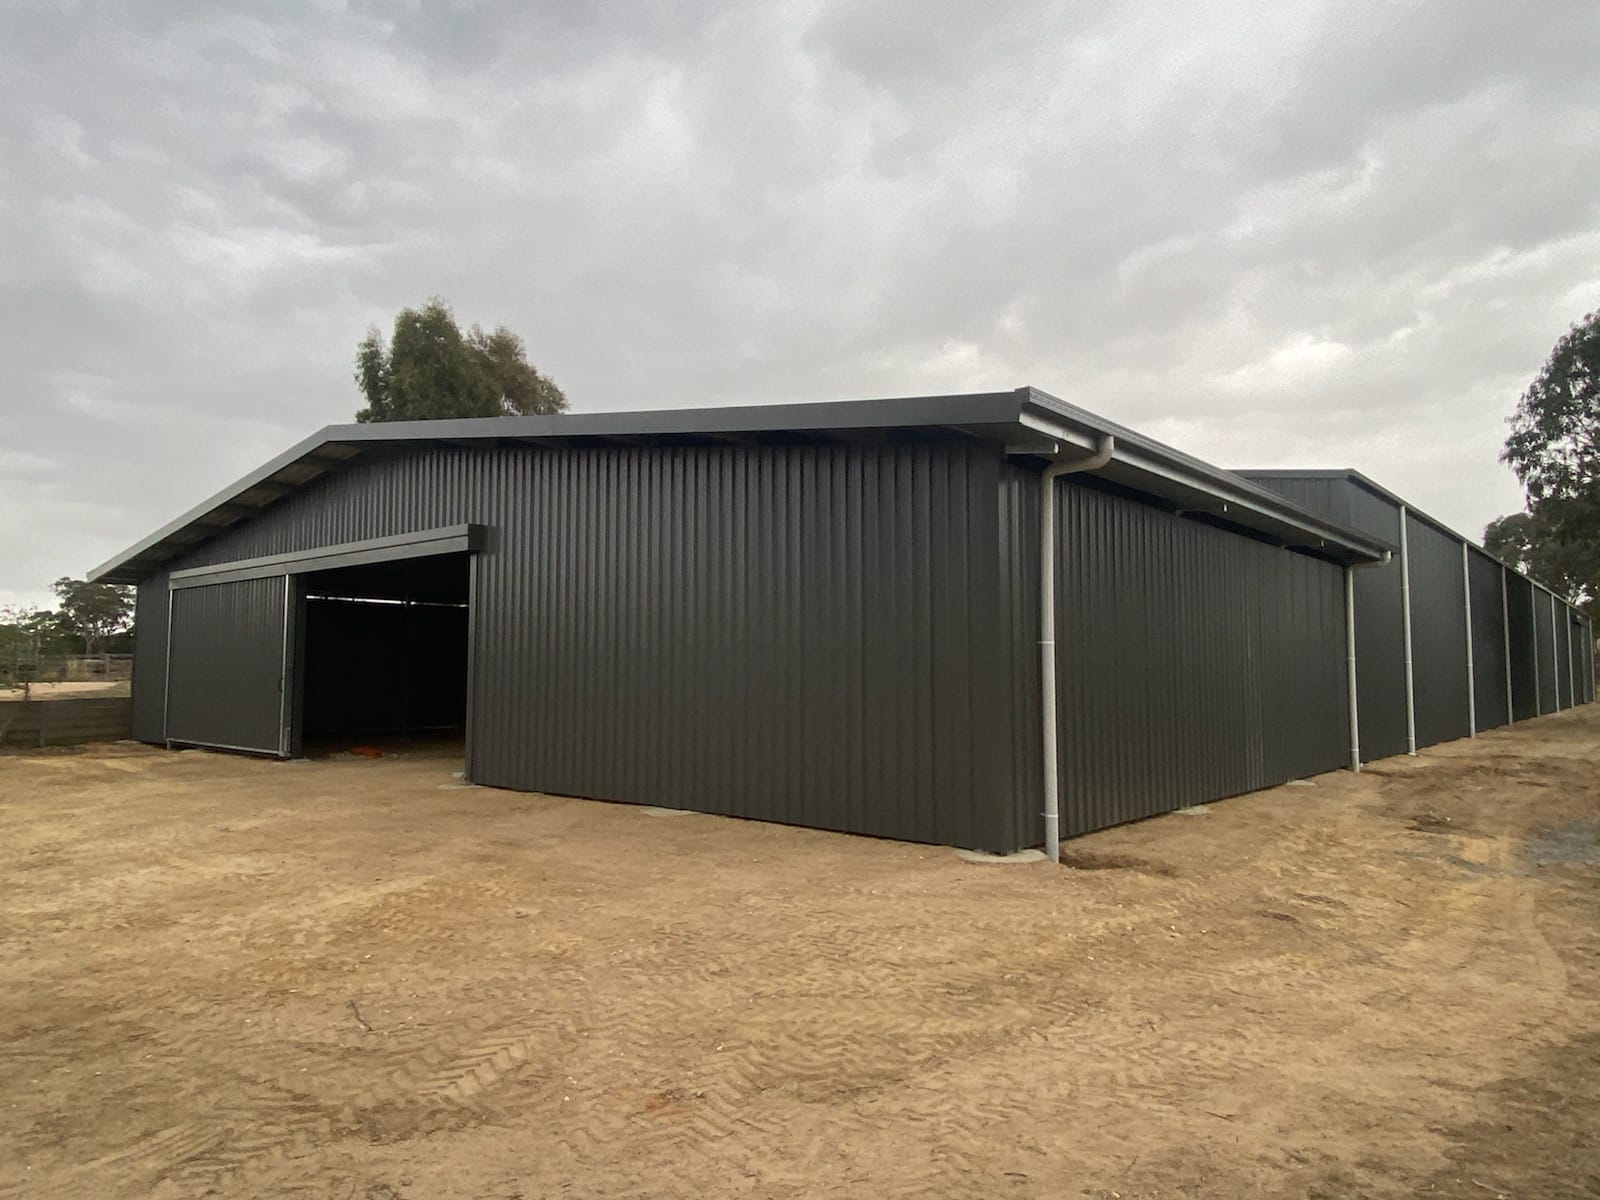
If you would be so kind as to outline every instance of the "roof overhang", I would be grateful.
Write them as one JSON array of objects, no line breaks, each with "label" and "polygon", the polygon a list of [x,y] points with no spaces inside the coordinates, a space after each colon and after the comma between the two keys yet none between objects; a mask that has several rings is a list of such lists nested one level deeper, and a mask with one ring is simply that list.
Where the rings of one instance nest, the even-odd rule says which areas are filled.
[{"label": "roof overhang", "polygon": [[1090,452],[1102,437],[1115,437],[1117,453],[1099,475],[1121,486],[1290,547],[1342,562],[1378,561],[1391,547],[1366,535],[1338,526],[1266,489],[1031,387],[1002,392],[825,403],[336,425],[322,429],[93,570],[91,580],[136,584],[234,525],[307,488],[324,475],[372,455],[423,446],[593,446],[756,445],[811,443],[879,443],[917,438],[970,437],[992,442],[1018,454],[1043,458]]}]

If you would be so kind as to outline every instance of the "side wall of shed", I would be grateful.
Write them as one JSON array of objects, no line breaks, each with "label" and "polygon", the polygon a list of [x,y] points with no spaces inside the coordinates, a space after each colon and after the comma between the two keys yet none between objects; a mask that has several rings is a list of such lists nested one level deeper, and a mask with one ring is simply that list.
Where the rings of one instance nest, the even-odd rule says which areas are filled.
[{"label": "side wall of shed", "polygon": [[[1341,767],[1348,748],[1342,568],[1187,518],[1093,483],[1068,479],[1056,485],[1058,724],[1063,836],[1069,836]],[[1012,741],[1019,760],[1012,777],[1027,781],[1016,821],[1042,838],[1037,786],[1039,750],[1037,544],[1038,470],[1008,463],[1002,470],[1002,572],[1019,583],[1007,596],[1008,619],[1015,701],[1030,733]]]},{"label": "side wall of shed", "polygon": [[474,570],[469,762],[476,783],[675,807],[913,840],[1006,850],[1017,847],[1009,685],[999,622],[998,448],[952,441],[884,446],[418,449],[352,464],[208,544],[173,567],[211,564],[471,522],[488,527]]},{"label": "side wall of shed", "polygon": [[1409,556],[1416,738],[1418,748],[1470,736],[1468,695],[1472,684],[1467,672],[1467,635],[1463,570],[1462,543],[1408,512],[1407,535]]},{"label": "side wall of shed", "polygon": [[164,710],[167,664],[168,578],[165,572],[143,580],[136,589],[135,606],[132,688],[132,717],[131,738],[140,741],[159,744],[164,738]]},{"label": "side wall of shed", "polygon": [[1558,600],[1556,604],[1556,652],[1559,705],[1562,710],[1573,707],[1575,700],[1575,673],[1572,668],[1571,653],[1571,626],[1565,602]]},{"label": "side wall of shed", "polygon": [[1535,646],[1539,707],[1540,714],[1554,713],[1560,709],[1560,699],[1556,669],[1557,637],[1549,593],[1538,587],[1533,587],[1533,609],[1535,620]]},{"label": "side wall of shed", "polygon": [[1519,722],[1540,715],[1538,646],[1535,604],[1537,590],[1525,577],[1507,571],[1506,581],[1511,652],[1513,719]]},{"label": "side wall of shed", "polygon": [[1476,548],[1468,548],[1469,578],[1471,586],[1471,602],[1474,690],[1477,729],[1483,730],[1508,724],[1511,718],[1508,710],[1506,620],[1503,601],[1506,597],[1502,589],[1504,570],[1498,562]]},{"label": "side wall of shed", "polygon": [[[1398,550],[1389,563],[1357,569],[1354,577],[1359,745],[1363,763],[1407,752],[1407,734],[1403,583]],[[1246,477],[1314,512],[1399,548],[1400,541],[1400,508],[1343,478],[1266,475]]]}]

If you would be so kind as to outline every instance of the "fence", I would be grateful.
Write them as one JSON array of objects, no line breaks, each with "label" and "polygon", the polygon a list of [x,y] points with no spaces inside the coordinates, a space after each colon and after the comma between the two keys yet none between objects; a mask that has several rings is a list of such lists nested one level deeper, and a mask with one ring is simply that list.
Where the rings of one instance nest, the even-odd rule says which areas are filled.
[{"label": "fence", "polygon": [[124,739],[130,736],[133,701],[125,697],[89,697],[0,702],[0,747],[10,748],[31,747]]},{"label": "fence", "polygon": [[25,682],[117,682],[131,679],[133,657],[129,654],[78,655],[29,657],[24,654],[15,654],[12,658],[0,660],[0,688],[19,686]]}]

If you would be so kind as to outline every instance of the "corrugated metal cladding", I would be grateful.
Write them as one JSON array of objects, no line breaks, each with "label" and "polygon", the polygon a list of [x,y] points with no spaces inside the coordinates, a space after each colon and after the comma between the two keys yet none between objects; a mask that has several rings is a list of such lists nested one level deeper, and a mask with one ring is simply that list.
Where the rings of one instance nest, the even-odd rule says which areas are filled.
[{"label": "corrugated metal cladding", "polygon": [[164,741],[164,711],[166,688],[168,600],[167,574],[162,573],[146,578],[137,585],[135,600],[131,736],[134,740],[155,743]]},{"label": "corrugated metal cladding", "polygon": [[1470,735],[1468,691],[1471,684],[1467,671],[1467,631],[1461,542],[1408,513],[1407,528],[1412,609],[1413,668],[1416,739],[1420,747]]},{"label": "corrugated metal cladding", "polygon": [[1588,703],[1591,680],[1586,674],[1587,654],[1585,643],[1585,631],[1583,621],[1574,614],[1571,618],[1571,635],[1573,651],[1573,665],[1575,693],[1574,698],[1575,705]]},{"label": "corrugated metal cladding", "polygon": [[1019,847],[1040,844],[1044,834],[1042,810],[1042,746],[1040,696],[1040,629],[1039,524],[1040,474],[1009,461],[1001,465],[999,496],[999,543],[1000,615],[1009,689],[1007,694],[1011,713],[1008,761],[1012,764],[1008,830],[1012,845]]},{"label": "corrugated metal cladding", "polygon": [[1596,685],[1595,672],[1595,644],[1592,624],[1586,619],[1582,622],[1583,676],[1583,696],[1585,704],[1594,702]]},{"label": "corrugated metal cladding", "polygon": [[963,441],[881,446],[422,449],[354,463],[196,551],[175,568],[288,552],[466,522],[490,527],[475,573],[469,762],[478,783],[684,808],[937,843],[1012,850],[1015,791],[1007,649],[1001,643],[997,446]]},{"label": "corrugated metal cladding", "polygon": [[1498,562],[1476,548],[1470,548],[1468,555],[1471,602],[1475,713],[1477,728],[1482,730],[1509,724],[1506,658],[1506,622],[1502,601],[1502,584],[1504,569]]},{"label": "corrugated metal cladding", "polygon": [[[1500,564],[1475,547],[1468,547],[1472,607],[1473,673],[1469,679],[1464,644],[1466,625],[1460,538],[1413,513],[1408,514],[1416,738],[1419,747],[1467,735],[1473,727],[1467,702],[1469,686],[1477,709],[1477,728],[1489,728],[1507,721],[1505,623],[1509,615],[1512,667],[1512,718],[1520,720],[1571,705],[1576,673],[1567,672],[1564,657],[1568,607],[1558,599],[1552,623],[1549,594],[1507,570],[1504,608],[1499,587]],[[1406,714],[1399,556],[1388,566],[1362,569],[1356,572],[1356,641],[1361,756],[1364,762],[1404,751]],[[1245,472],[1246,477],[1329,518],[1397,544],[1400,503],[1348,474],[1325,472],[1290,474]],[[1532,621],[1538,620],[1537,658]]]},{"label": "corrugated metal cladding", "polygon": [[1578,619],[1574,635],[1577,639],[1580,686],[1579,696],[1582,703],[1593,703],[1595,696],[1594,644],[1592,627],[1587,619]]},{"label": "corrugated metal cladding", "polygon": [[1513,719],[1518,721],[1530,719],[1540,714],[1534,596],[1538,593],[1530,581],[1518,575],[1507,572],[1506,593],[1511,645]]},{"label": "corrugated metal cladding", "polygon": [[1535,646],[1539,709],[1542,714],[1556,712],[1560,703],[1555,672],[1555,632],[1549,596],[1543,589],[1534,588],[1533,593],[1533,609],[1535,620]]},{"label": "corrugated metal cladding", "polygon": [[[1360,760],[1366,762],[1404,753],[1408,750],[1404,648],[1404,594],[1398,553],[1389,563],[1357,569],[1354,580]],[[1400,539],[1399,507],[1344,478],[1246,474],[1248,478],[1324,516],[1398,547]]]},{"label": "corrugated metal cladding", "polygon": [[1564,604],[1558,602],[1555,613],[1556,651],[1556,674],[1558,690],[1558,707],[1563,710],[1573,706],[1574,682],[1571,659],[1570,624],[1567,618]]},{"label": "corrugated metal cladding", "polygon": [[177,590],[171,594],[170,690],[167,699],[166,737],[172,741],[274,753],[288,749],[282,738],[287,594],[285,577],[280,576]]},{"label": "corrugated metal cladding", "polygon": [[1568,709],[1578,702],[1574,698],[1578,684],[1578,672],[1573,671],[1573,624],[1567,616],[1565,602],[1555,606],[1555,628],[1557,644],[1555,648],[1555,659],[1557,666],[1555,677],[1562,693],[1562,708]]},{"label": "corrugated metal cladding", "polygon": [[[1069,836],[1343,766],[1347,746],[1342,568],[1188,519],[1093,483],[1068,479],[1057,487],[1058,665],[1063,834]],[[1038,473],[1008,466],[1003,473],[1008,539],[1001,573],[1023,580],[1034,576],[1037,525],[1026,516],[1039,488]],[[1037,597],[1010,596],[1011,623],[1023,629],[1037,629]],[[1017,819],[1036,843],[1043,832],[1032,788]],[[1037,741],[1012,747],[1023,755],[1017,777],[1029,779],[1026,763],[1037,756]],[[1037,725],[1037,697],[1024,686],[1013,693]]]}]

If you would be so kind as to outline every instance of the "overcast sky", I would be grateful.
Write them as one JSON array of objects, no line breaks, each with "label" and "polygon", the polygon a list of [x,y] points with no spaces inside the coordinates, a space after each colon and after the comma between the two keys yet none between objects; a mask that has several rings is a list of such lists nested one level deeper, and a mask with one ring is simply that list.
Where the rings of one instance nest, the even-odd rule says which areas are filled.
[{"label": "overcast sky", "polygon": [[54,577],[80,574],[320,426],[349,419],[360,402],[350,371],[363,329],[437,293],[467,322],[511,325],[580,410],[825,400],[1038,386],[1224,466],[1356,466],[1467,534],[1522,502],[1514,478],[1496,462],[1506,416],[1561,332],[1600,303],[1600,11],[1592,1],[1398,3],[953,3],[349,4],[42,4],[5,0],[0,28],[0,602],[45,602]]}]

